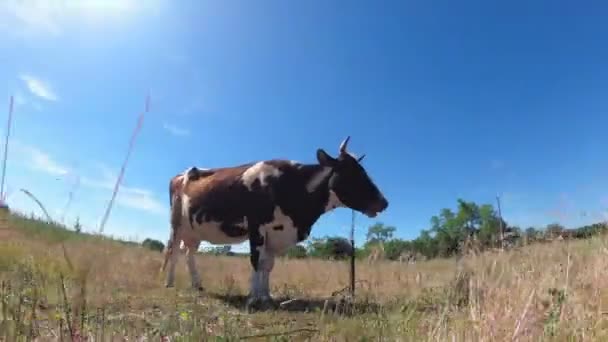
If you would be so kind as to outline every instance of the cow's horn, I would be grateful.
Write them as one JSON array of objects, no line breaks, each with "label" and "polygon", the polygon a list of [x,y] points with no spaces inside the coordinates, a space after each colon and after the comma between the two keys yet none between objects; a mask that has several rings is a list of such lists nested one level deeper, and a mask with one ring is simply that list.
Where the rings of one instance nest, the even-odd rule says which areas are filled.
[{"label": "cow's horn", "polygon": [[350,139],[350,136],[347,136],[345,140],[340,144],[339,151],[340,153],[344,153],[346,152],[346,148]]}]

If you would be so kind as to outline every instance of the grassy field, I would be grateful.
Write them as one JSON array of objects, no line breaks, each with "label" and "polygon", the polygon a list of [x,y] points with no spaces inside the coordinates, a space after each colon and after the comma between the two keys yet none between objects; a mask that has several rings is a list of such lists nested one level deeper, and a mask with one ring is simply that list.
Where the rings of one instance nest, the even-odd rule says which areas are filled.
[{"label": "grassy field", "polygon": [[243,339],[285,341],[416,341],[429,340],[450,341],[559,340],[608,340],[608,257],[607,240],[599,237],[574,243],[560,242],[530,246],[502,253],[488,253],[456,260],[433,260],[412,265],[384,261],[373,265],[362,262],[357,265],[357,296],[353,306],[340,300],[341,294],[332,294],[348,285],[348,263],[316,260],[278,260],[271,277],[272,294],[277,299],[297,298],[297,300],[277,310],[249,313],[244,310],[250,269],[248,258],[198,255],[198,264],[206,291],[199,295],[190,289],[183,255],[180,259],[175,289],[165,289],[159,271],[163,255],[140,247],[64,230],[38,221],[10,216],[0,225],[0,273],[1,285],[0,341],[31,340],[32,335],[40,340],[70,340],[70,335],[89,336],[88,341],[127,340],[189,340],[229,341]]}]

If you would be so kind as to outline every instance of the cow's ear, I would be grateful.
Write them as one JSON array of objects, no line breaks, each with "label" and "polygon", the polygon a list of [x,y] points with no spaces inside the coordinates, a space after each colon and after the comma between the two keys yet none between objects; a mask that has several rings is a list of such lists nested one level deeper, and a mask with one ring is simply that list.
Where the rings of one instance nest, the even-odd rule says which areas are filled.
[{"label": "cow's ear", "polygon": [[332,157],[328,154],[322,149],[317,149],[317,154],[316,152],[317,159],[320,165],[323,166],[327,167],[331,167],[333,168],[336,164],[336,159]]}]

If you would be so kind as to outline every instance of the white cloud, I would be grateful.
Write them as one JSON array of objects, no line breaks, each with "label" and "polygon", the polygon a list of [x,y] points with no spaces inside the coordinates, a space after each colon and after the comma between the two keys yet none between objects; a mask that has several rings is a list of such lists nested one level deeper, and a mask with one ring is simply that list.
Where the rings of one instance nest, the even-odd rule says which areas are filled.
[{"label": "white cloud", "polygon": [[17,110],[24,107],[28,107],[37,111],[41,111],[42,110],[42,106],[37,102],[36,102],[31,98],[22,92],[18,90],[16,90],[14,96],[14,109]]},{"label": "white cloud", "polygon": [[34,147],[23,144],[18,141],[13,141],[12,144],[18,155],[25,158],[25,164],[32,169],[42,171],[51,175],[57,176],[61,176],[65,175],[69,172],[69,168],[53,159],[49,154]]},{"label": "white cloud", "polygon": [[[13,145],[18,154],[24,158],[27,166],[31,169],[41,171],[50,175],[67,179],[70,175],[74,176],[74,171],[70,168],[57,161],[51,155],[36,148],[14,140]],[[142,188],[127,186],[121,184],[116,199],[116,204],[128,208],[144,211],[155,214],[166,214],[168,209],[166,208],[164,203],[160,202],[152,191]],[[97,163],[95,170],[98,175],[76,176],[83,186],[104,191],[104,195],[110,196],[114,188],[118,173],[101,163]]]},{"label": "white cloud", "polygon": [[142,191],[139,189],[125,187],[121,187],[116,199],[117,203],[123,206],[148,212],[163,215],[168,213],[168,209],[161,203],[157,199],[152,192],[146,190]]},{"label": "white cloud", "polygon": [[46,33],[55,36],[61,33],[61,29],[56,20],[56,12],[50,1],[20,0],[3,0],[0,6],[0,21],[3,23],[1,27],[5,30],[14,33],[19,33],[20,30],[25,32],[21,32],[22,35],[33,31]]},{"label": "white cloud", "polygon": [[58,36],[67,31],[66,25],[70,23],[81,24],[92,24],[96,19],[99,24],[106,25],[113,20],[126,17],[131,17],[136,14],[149,13],[156,14],[160,13],[166,0],[149,0],[143,1],[133,0],[14,0],[1,0],[0,5],[0,28],[14,35],[22,36],[32,34],[41,34],[49,36]]},{"label": "white cloud", "polygon": [[175,136],[188,136],[190,132],[187,129],[179,127],[175,125],[164,123],[163,128],[169,132],[171,134]]},{"label": "white cloud", "polygon": [[61,165],[54,161],[49,155],[39,151],[36,151],[36,153],[32,155],[33,166],[48,173],[56,175],[64,175],[68,173],[68,169],[65,168]]},{"label": "white cloud", "polygon": [[[123,183],[119,188],[116,200],[117,204],[128,208],[140,210],[156,214],[166,214],[168,209],[156,197],[154,193],[150,190],[136,187],[126,186],[123,178]],[[82,177],[81,183],[86,186],[106,190],[113,191],[118,177],[118,173],[114,171],[103,163],[95,163],[100,177]]]},{"label": "white cloud", "polygon": [[29,91],[34,95],[49,101],[58,101],[58,97],[50,85],[46,82],[40,79],[28,74],[21,74],[19,77],[26,85]]}]

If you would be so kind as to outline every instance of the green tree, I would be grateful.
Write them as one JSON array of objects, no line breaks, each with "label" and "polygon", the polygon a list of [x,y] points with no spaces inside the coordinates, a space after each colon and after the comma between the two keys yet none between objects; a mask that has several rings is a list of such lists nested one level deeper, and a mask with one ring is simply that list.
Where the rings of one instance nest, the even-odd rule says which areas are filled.
[{"label": "green tree", "polygon": [[297,245],[293,246],[287,250],[286,255],[289,258],[305,258],[307,255],[307,251],[305,247],[301,245]]},{"label": "green tree", "polygon": [[165,246],[164,245],[162,242],[153,239],[147,238],[142,242],[142,246],[151,250],[156,251],[162,252],[163,251]]},{"label": "green tree", "polygon": [[[493,207],[493,206],[485,204],[479,207],[479,213],[480,225],[478,235],[478,239],[483,246],[488,247],[498,247],[498,243],[500,239],[500,235],[501,221]],[[503,229],[507,227],[506,222],[503,221],[502,224]]]},{"label": "green tree", "polygon": [[[479,205],[473,202],[469,202],[459,198],[456,213],[447,208],[442,209],[439,214],[431,217],[430,224],[431,226],[428,232],[421,232],[421,236],[414,243],[414,249],[418,252],[430,258],[435,256],[448,257],[462,252],[461,249],[467,240],[476,236],[481,248],[497,246],[500,241],[500,232],[501,220],[491,205],[487,204],[483,205]],[[508,227],[503,219],[502,224],[504,228]]]},{"label": "green tree", "polygon": [[400,239],[392,239],[384,242],[384,251],[386,259],[393,260],[397,260],[403,252],[411,252],[413,249],[412,242]]},{"label": "green tree", "polygon": [[232,251],[231,253],[232,247],[231,245],[223,245],[221,246],[213,246],[208,249],[209,253],[215,255],[233,255]]},{"label": "green tree", "polygon": [[481,218],[480,207],[473,202],[468,202],[458,198],[458,211],[455,218],[456,222],[454,223],[460,227],[464,234],[471,235],[475,233],[480,229],[481,223]]},{"label": "green tree", "polygon": [[448,257],[457,253],[461,244],[469,234],[468,229],[464,226],[469,219],[466,213],[455,214],[449,209],[445,208],[441,210],[439,217],[434,215],[431,219],[431,231],[434,235],[438,255],[444,257]]},{"label": "green tree", "polygon": [[82,229],[82,226],[79,221],[79,216],[78,218],[77,216],[76,221],[74,225],[74,229],[76,233],[80,233]]},{"label": "green tree", "polygon": [[307,254],[312,257],[323,258],[345,258],[352,253],[350,246],[350,242],[342,237],[326,237],[320,238],[313,238],[309,244],[307,248]]},{"label": "green tree", "polygon": [[369,227],[366,235],[366,239],[368,243],[379,242],[384,242],[392,238],[394,232],[396,228],[392,226],[385,226],[382,222],[378,222],[373,225]]},{"label": "green tree", "polygon": [[418,238],[417,238],[412,241],[412,247],[414,251],[419,253],[423,255],[428,258],[435,258],[438,254],[438,250],[437,243],[435,239],[431,234],[430,230],[425,230],[423,229],[420,234]]},{"label": "green tree", "polygon": [[532,227],[527,227],[525,231],[525,235],[528,240],[528,241],[532,241],[536,239],[538,234],[536,228]]},{"label": "green tree", "polygon": [[553,238],[560,234],[564,229],[565,231],[565,227],[564,227],[558,223],[551,223],[546,226],[545,231],[545,236],[549,238]]}]

